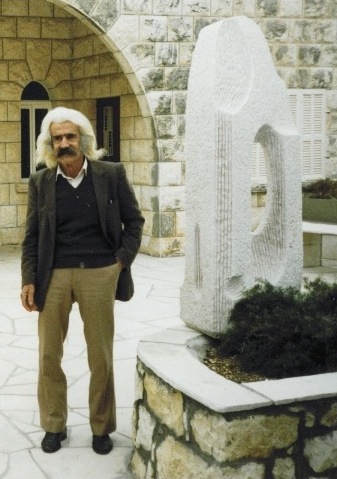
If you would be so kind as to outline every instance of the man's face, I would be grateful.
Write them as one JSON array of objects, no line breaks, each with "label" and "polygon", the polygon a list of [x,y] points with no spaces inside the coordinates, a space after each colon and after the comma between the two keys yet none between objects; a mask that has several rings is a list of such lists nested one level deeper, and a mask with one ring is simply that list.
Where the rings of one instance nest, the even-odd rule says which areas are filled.
[{"label": "man's face", "polygon": [[50,129],[52,142],[54,153],[59,163],[68,163],[75,162],[79,159],[83,157],[80,145],[80,135],[78,126],[71,122],[67,121],[62,123],[52,123]]}]

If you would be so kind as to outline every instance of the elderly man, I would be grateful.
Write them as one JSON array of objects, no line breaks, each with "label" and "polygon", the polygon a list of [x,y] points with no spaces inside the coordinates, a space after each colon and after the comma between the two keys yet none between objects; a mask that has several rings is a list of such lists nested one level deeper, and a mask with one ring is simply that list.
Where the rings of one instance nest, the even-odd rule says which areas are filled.
[{"label": "elderly man", "polygon": [[114,299],[129,300],[133,290],[130,267],[139,249],[144,221],[122,165],[98,161],[105,152],[97,149],[95,136],[89,120],[81,113],[75,110],[60,107],[52,110],[44,117],[37,143],[37,161],[47,166],[31,176],[29,182],[28,206],[25,237],[22,246],[22,284],[21,301],[27,311],[38,311],[39,358],[38,396],[41,425],[46,432],[41,444],[44,452],[51,453],[60,449],[61,443],[67,436],[67,381],[61,366],[63,345],[68,329],[70,311],[74,302],[78,303],[84,329],[90,373],[89,401],[90,423],[93,436],[92,447],[97,454],[108,454],[112,448],[112,441],[109,434],[116,429],[115,404],[112,356],[114,325]]}]

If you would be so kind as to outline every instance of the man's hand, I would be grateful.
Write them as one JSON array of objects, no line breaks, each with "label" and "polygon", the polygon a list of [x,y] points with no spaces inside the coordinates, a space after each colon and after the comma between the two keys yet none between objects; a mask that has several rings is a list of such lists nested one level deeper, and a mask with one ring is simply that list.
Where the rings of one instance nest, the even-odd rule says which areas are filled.
[{"label": "man's hand", "polygon": [[117,264],[119,267],[119,268],[121,272],[124,267],[123,263],[118,259],[117,260]]},{"label": "man's hand", "polygon": [[21,301],[23,306],[26,310],[30,312],[34,311],[38,311],[34,301],[35,288],[35,284],[29,284],[23,286],[21,294]]}]

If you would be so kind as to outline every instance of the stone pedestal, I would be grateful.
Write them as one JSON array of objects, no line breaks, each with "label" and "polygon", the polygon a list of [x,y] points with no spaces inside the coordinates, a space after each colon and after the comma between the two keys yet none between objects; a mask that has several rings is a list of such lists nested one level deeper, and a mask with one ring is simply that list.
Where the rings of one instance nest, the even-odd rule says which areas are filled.
[{"label": "stone pedestal", "polygon": [[140,341],[138,348],[138,359],[136,379],[136,399],[133,416],[134,444],[131,465],[134,479],[194,479],[198,478],[209,479],[308,479],[333,477],[337,467],[337,390],[336,385],[337,373],[239,384],[233,383],[210,370],[196,358],[196,350],[202,348],[204,338],[191,330],[168,330]]}]

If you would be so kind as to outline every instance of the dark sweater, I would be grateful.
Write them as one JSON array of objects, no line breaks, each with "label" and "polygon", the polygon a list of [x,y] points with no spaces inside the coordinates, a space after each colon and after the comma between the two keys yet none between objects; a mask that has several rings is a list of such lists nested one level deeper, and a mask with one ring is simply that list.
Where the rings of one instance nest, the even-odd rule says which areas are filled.
[{"label": "dark sweater", "polygon": [[90,173],[90,168],[79,185],[75,189],[62,175],[58,175],[56,187],[56,246],[54,268],[94,268],[107,266],[116,262],[114,253],[102,233],[99,222],[99,218],[95,194]]}]

